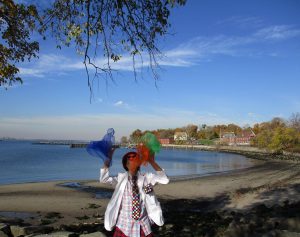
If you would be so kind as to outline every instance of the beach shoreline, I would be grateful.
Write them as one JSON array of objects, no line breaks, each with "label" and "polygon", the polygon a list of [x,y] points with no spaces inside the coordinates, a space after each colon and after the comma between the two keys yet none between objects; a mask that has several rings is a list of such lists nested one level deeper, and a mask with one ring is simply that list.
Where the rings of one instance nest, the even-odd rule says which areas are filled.
[{"label": "beach shoreline", "polygon": [[[184,212],[189,213],[189,208],[206,212],[232,212],[246,213],[260,205],[264,205],[269,208],[275,205],[281,205],[299,203],[300,199],[300,164],[295,162],[273,161],[259,161],[253,166],[248,168],[217,174],[199,177],[188,178],[181,180],[172,178],[168,185],[159,185],[155,187],[155,192],[161,202],[167,224],[173,221],[174,213],[173,209],[180,205]],[[113,191],[113,187],[91,180],[71,180],[67,181],[59,181],[35,183],[0,185],[0,222],[6,219],[19,218],[21,214],[28,213],[29,217],[23,218],[26,223],[32,225],[44,225],[59,229],[63,225],[74,225],[87,224],[92,225],[96,223],[103,227],[103,217],[108,202]],[[79,187],[72,187],[64,186],[67,182],[78,183]],[[99,193],[105,193],[106,195],[99,198]]]},{"label": "beach shoreline", "polygon": [[165,149],[170,149],[191,150],[195,150],[217,152],[221,152],[235,154],[243,155],[248,158],[260,160],[270,160],[298,162],[300,162],[300,153],[295,153],[283,151],[281,152],[277,152],[266,149],[261,149],[257,147],[248,146],[244,146],[214,145],[182,145],[168,144],[164,144],[161,146]]}]

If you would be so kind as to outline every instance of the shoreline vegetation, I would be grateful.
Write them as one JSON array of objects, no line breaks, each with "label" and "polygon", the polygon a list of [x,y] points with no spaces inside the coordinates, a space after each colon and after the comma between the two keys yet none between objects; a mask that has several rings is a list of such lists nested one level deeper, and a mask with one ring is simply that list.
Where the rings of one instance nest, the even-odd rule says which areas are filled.
[{"label": "shoreline vegetation", "polygon": [[190,145],[210,145],[218,147],[226,145],[235,147],[238,146],[247,146],[253,148],[258,148],[262,150],[266,150],[273,154],[271,155],[288,154],[300,153],[300,112],[291,115],[290,119],[285,119],[276,117],[269,121],[265,122],[257,123],[252,126],[246,125],[242,127],[234,123],[226,124],[209,125],[205,124],[200,125],[190,124],[183,127],[164,129],[149,130],[143,131],[139,129],[134,130],[128,138],[124,136],[121,139],[121,144],[126,144],[130,143],[137,144],[145,133],[150,132],[154,134],[161,140],[163,144]]},{"label": "shoreline vegetation", "polygon": [[249,158],[263,160],[282,160],[300,162],[300,153],[286,152],[284,151],[279,153],[275,151],[271,151],[267,149],[261,149],[256,147],[244,146],[223,146],[217,145],[217,146],[195,145],[184,145],[168,144],[164,144],[163,143],[162,148],[169,149],[184,149],[195,150],[210,151],[225,152],[243,155]]}]

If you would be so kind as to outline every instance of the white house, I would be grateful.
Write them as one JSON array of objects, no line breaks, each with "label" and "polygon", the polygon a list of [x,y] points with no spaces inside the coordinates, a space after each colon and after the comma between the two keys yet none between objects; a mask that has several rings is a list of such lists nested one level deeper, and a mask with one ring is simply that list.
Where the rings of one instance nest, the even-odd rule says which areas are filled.
[{"label": "white house", "polygon": [[188,137],[186,132],[175,132],[174,137],[175,142],[176,140],[187,141]]}]

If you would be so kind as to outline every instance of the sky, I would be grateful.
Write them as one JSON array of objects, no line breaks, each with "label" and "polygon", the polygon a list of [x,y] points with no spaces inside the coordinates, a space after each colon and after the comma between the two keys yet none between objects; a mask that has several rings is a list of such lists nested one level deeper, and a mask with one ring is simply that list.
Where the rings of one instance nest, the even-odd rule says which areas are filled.
[{"label": "sky", "polygon": [[[191,124],[199,125],[204,124],[210,125],[234,123],[243,126],[268,121],[275,117],[289,118],[293,113],[300,112],[300,2],[296,0],[254,0],[248,1],[230,0],[226,1],[208,0],[187,0],[186,6],[172,9],[170,19],[171,27],[167,36],[158,40],[158,44],[163,55],[160,59],[159,80],[155,81],[149,70],[137,63],[138,77],[136,82],[130,61],[126,55],[117,64],[113,65],[114,69],[118,69],[118,73],[114,74],[114,82],[100,79],[94,83],[94,95],[91,102],[86,73],[82,64],[83,58],[75,52],[73,47],[61,50],[55,49],[55,42],[49,39],[40,43],[39,59],[19,65],[24,84],[16,84],[12,87],[0,90],[0,137],[9,137],[31,139],[67,139],[90,140],[101,139],[108,128],[114,127],[116,138],[129,135],[136,129],[146,130],[181,127]],[[145,57],[144,66],[148,63]]]}]

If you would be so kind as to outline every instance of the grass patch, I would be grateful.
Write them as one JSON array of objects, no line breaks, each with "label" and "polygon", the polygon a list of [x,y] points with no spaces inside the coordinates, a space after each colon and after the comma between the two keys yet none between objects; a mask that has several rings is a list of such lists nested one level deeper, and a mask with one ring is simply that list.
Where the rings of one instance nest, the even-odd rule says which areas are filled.
[{"label": "grass patch", "polygon": [[213,145],[214,143],[214,141],[213,140],[205,139],[199,139],[198,142],[199,145]]}]

